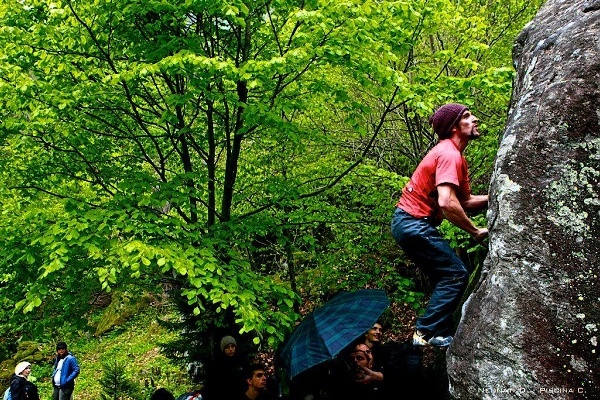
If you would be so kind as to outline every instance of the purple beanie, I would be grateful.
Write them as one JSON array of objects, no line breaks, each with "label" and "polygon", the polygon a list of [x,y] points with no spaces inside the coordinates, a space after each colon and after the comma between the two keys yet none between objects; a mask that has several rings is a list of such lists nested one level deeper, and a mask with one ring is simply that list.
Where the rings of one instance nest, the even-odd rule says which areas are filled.
[{"label": "purple beanie", "polygon": [[449,137],[448,134],[453,126],[458,122],[464,112],[469,108],[464,105],[456,103],[449,103],[436,110],[434,114],[430,117],[429,122],[432,126],[434,131],[441,140]]}]

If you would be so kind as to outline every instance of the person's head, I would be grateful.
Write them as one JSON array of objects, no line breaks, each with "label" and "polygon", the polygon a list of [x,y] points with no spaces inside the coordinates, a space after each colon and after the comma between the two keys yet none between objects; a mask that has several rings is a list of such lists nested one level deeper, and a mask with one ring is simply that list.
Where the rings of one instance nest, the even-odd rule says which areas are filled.
[{"label": "person's head", "polygon": [[237,344],[235,339],[231,336],[225,336],[221,339],[220,346],[221,350],[227,357],[231,357],[235,355],[237,348]]},{"label": "person's head", "polygon": [[67,355],[68,351],[67,344],[64,342],[58,342],[56,346],[56,350],[57,354],[60,358],[64,358]]},{"label": "person's head", "polygon": [[480,135],[477,126],[477,119],[465,105],[457,103],[449,103],[437,109],[434,114],[430,117],[429,121],[440,140],[450,138],[456,133],[462,134],[465,138],[470,139],[478,138]]},{"label": "person's head", "polygon": [[367,346],[372,347],[376,344],[381,342],[383,329],[381,324],[380,324],[376,322],[372,326],[365,334],[365,344],[367,344]]},{"label": "person's head", "polygon": [[15,368],[15,375],[21,376],[26,378],[27,380],[29,376],[31,371],[31,365],[30,363],[26,361],[21,361],[23,362],[19,362]]},{"label": "person's head", "polygon": [[261,391],[266,388],[267,382],[267,377],[264,366],[260,364],[255,364],[246,368],[244,376],[249,390],[253,390],[257,392]]},{"label": "person's head", "polygon": [[352,352],[351,352],[349,356],[349,360],[353,366],[357,365],[366,368],[371,368],[373,365],[373,358],[372,353],[369,347],[365,344],[360,344],[356,345]]},{"label": "person's head", "polygon": [[157,388],[153,393],[150,398],[150,400],[175,400],[174,396],[171,392],[164,388]]},{"label": "person's head", "polygon": [[202,394],[202,390],[198,389],[194,389],[194,390],[188,393],[188,395],[187,400],[202,400],[203,396]]}]

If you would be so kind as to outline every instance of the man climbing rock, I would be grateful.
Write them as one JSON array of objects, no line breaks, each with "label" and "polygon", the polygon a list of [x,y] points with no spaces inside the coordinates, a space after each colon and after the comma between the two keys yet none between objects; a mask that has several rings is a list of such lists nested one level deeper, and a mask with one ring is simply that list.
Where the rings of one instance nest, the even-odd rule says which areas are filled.
[{"label": "man climbing rock", "polygon": [[463,104],[450,103],[439,108],[430,119],[434,132],[439,136],[439,142],[422,160],[403,190],[392,219],[391,227],[393,236],[405,253],[429,278],[434,288],[424,315],[418,318],[412,344],[420,346],[430,345],[442,347],[448,346],[452,342],[453,328],[452,315],[459,303],[468,282],[469,273],[465,265],[448,243],[440,234],[437,228],[444,218],[470,234],[479,243],[488,236],[488,228],[479,228],[470,220],[465,211],[479,211],[488,205],[488,195],[472,195],[470,185],[467,162],[462,153],[470,141],[480,137],[476,116]]}]

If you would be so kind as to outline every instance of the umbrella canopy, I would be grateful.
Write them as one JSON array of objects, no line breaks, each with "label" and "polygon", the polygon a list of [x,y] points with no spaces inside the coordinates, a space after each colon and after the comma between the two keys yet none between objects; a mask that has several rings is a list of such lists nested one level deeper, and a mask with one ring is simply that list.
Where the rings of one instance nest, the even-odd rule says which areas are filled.
[{"label": "umbrella canopy", "polygon": [[389,304],[389,300],[382,290],[365,289],[353,292],[344,292],[337,295],[331,300],[310,314],[298,325],[280,350],[279,354],[290,377],[291,378],[316,365],[333,358],[344,348],[371,328]]}]

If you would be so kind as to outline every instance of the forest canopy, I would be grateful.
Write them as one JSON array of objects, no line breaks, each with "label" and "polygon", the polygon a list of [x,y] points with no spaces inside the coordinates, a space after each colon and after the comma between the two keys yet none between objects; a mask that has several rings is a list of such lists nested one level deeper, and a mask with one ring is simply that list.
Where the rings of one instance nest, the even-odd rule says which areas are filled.
[{"label": "forest canopy", "polygon": [[383,287],[394,300],[418,304],[411,281],[400,275],[397,266],[407,263],[389,235],[389,220],[395,200],[415,165],[436,140],[426,121],[435,108],[447,102],[464,102],[479,116],[485,137],[468,150],[474,191],[486,190],[510,95],[512,74],[511,49],[515,35],[535,12],[541,1],[427,0],[387,1],[340,0],[322,1],[187,0],[173,3],[154,0],[72,1],[4,0],[0,2],[0,193],[2,205],[0,260],[0,292],[4,335],[50,335],[62,319],[77,329],[87,329],[99,294],[134,287],[144,291],[169,290],[179,301],[181,313],[200,330],[235,323],[241,333],[249,333],[259,342],[274,346],[292,328],[306,298],[320,299],[339,290],[366,287]]}]

